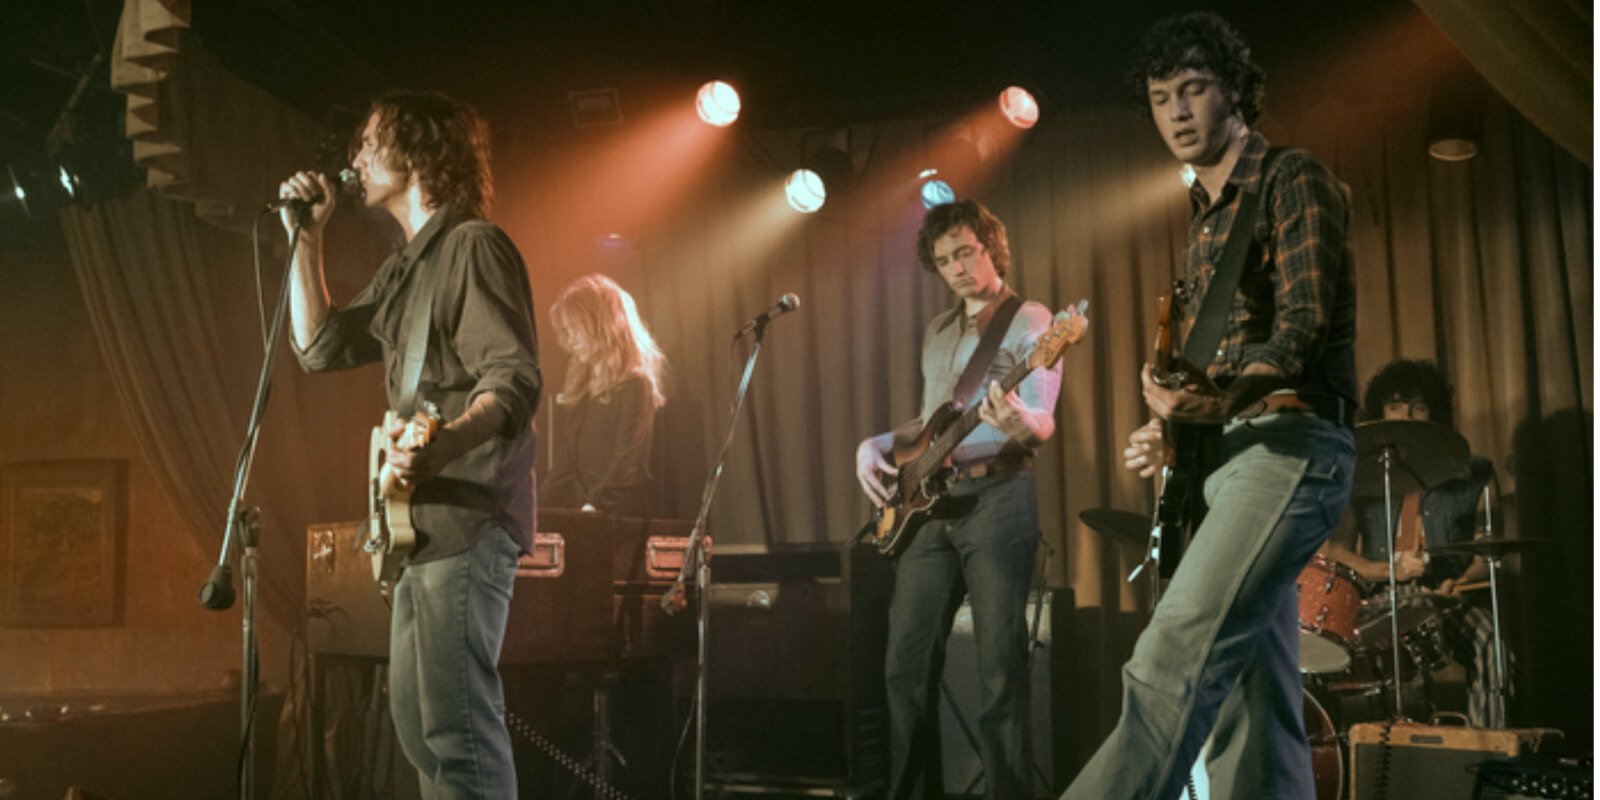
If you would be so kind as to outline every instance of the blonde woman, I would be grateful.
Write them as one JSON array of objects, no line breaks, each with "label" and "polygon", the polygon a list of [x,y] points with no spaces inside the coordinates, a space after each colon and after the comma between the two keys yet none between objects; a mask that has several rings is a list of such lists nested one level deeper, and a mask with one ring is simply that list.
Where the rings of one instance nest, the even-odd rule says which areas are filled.
[{"label": "blonde woman", "polygon": [[558,344],[570,357],[563,385],[553,408],[553,465],[540,486],[540,506],[579,508],[607,513],[636,515],[652,511],[652,478],[648,465],[655,411],[664,403],[663,384],[666,361],[640,317],[633,297],[608,276],[593,274],[578,279],[563,290],[551,308]]}]

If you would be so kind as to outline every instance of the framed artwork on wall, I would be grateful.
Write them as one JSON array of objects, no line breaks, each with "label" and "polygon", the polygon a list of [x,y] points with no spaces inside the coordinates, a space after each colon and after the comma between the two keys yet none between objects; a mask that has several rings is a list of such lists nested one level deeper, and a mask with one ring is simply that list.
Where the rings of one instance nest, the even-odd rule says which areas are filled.
[{"label": "framed artwork on wall", "polygon": [[127,518],[127,462],[122,460],[60,460],[10,463],[0,467],[0,626],[37,628],[114,626],[121,622],[124,554]]}]

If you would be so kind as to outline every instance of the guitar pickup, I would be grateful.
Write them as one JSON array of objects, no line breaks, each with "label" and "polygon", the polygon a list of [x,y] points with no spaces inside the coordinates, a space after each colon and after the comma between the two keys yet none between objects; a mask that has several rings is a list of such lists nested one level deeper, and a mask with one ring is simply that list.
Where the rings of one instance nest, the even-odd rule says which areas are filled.
[{"label": "guitar pickup", "polygon": [[557,578],[563,575],[565,570],[565,537],[559,533],[535,532],[532,551],[519,557],[516,569],[516,578]]}]

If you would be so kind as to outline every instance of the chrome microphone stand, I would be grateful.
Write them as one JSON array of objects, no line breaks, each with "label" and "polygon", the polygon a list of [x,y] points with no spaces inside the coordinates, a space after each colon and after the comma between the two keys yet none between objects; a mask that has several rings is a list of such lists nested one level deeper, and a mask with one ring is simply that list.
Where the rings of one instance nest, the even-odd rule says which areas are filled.
[{"label": "chrome microphone stand", "polygon": [[678,577],[662,598],[661,607],[669,614],[675,614],[687,604],[685,595],[689,572],[693,572],[698,601],[697,616],[697,657],[695,690],[695,800],[704,800],[705,789],[707,676],[708,672],[709,598],[711,579],[709,542],[704,535],[710,506],[728,454],[735,437],[737,419],[748,390],[761,347],[768,318],[764,316],[734,336],[735,343],[747,331],[753,332],[754,338],[732,406],[726,436],[704,490],[699,511],[687,545]]}]

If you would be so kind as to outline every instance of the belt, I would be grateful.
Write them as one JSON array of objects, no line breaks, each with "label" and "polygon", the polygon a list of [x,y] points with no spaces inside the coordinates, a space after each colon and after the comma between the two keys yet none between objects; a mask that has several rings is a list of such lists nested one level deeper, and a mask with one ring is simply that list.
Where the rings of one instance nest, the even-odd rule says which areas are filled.
[{"label": "belt", "polygon": [[1266,396],[1235,417],[1241,421],[1268,414],[1290,411],[1310,412],[1323,419],[1348,427],[1353,427],[1357,411],[1355,403],[1335,394],[1307,392],[1278,392]]},{"label": "belt", "polygon": [[954,468],[952,480],[974,480],[986,477],[1012,473],[1033,467],[1033,458],[1031,454],[1025,455],[1007,455],[961,465]]}]

